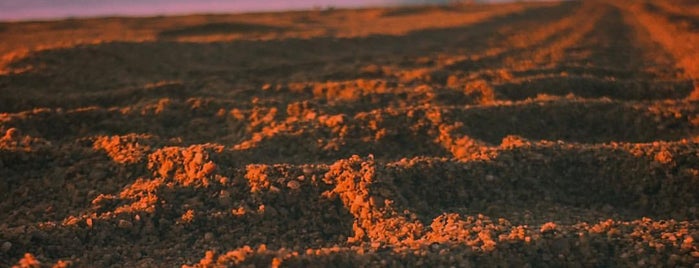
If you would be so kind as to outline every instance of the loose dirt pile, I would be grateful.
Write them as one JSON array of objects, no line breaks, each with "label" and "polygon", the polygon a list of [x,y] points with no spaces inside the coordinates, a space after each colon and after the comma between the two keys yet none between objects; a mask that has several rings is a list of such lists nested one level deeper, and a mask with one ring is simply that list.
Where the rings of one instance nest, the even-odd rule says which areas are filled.
[{"label": "loose dirt pile", "polygon": [[0,266],[38,267],[267,266],[466,266],[694,267],[699,260],[699,47],[699,4],[689,1],[593,1],[389,9],[333,10],[282,13],[151,18],[108,18],[0,24],[0,249]]}]

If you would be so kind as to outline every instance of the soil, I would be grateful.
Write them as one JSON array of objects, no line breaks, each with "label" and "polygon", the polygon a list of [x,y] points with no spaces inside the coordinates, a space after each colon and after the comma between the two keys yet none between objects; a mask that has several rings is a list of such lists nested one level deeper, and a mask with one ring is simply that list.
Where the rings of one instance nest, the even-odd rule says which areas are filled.
[{"label": "soil", "polygon": [[436,7],[307,11],[299,12],[140,18],[100,18],[53,21],[0,23],[0,204],[0,267],[217,267],[224,266],[321,267],[372,266],[545,267],[699,267],[699,46],[699,7],[695,1],[596,1],[592,0]]}]

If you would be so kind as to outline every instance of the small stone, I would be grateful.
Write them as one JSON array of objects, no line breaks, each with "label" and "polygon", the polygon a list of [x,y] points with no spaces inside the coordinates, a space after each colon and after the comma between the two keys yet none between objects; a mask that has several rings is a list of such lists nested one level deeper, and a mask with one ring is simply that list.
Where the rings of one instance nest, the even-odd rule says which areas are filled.
[{"label": "small stone", "polygon": [[273,207],[268,205],[268,206],[265,207],[265,211],[264,212],[265,216],[271,217],[275,217],[279,215],[278,211]]},{"label": "small stone", "polygon": [[606,213],[612,213],[614,211],[614,207],[608,204],[604,204],[606,205],[602,206],[601,210]]},{"label": "small stone", "polygon": [[568,239],[564,238],[556,238],[558,239],[554,239],[552,243],[552,247],[554,251],[555,252],[561,255],[569,255],[570,253],[570,242]]},{"label": "small stone", "polygon": [[282,260],[276,257],[275,256],[272,260],[271,267],[276,268],[281,266],[282,262]]},{"label": "small stone", "polygon": [[205,232],[204,239],[206,241],[212,241],[214,238],[214,234],[211,232],[207,232],[206,234]]},{"label": "small stone", "polygon": [[128,229],[132,227],[133,225],[130,221],[126,220],[119,220],[118,225],[118,227],[124,229]]},{"label": "small stone", "polygon": [[225,190],[221,190],[219,194],[219,196],[218,200],[220,205],[224,206],[228,206],[232,205],[233,201],[229,192]]},{"label": "small stone", "polygon": [[15,140],[20,138],[21,134],[21,132],[17,129],[15,128],[11,128],[7,130],[4,136],[4,139],[11,140]]},{"label": "small stone", "polygon": [[547,222],[542,225],[540,231],[542,233],[547,233],[552,232],[556,230],[557,226],[555,223],[551,222]]},{"label": "small stone", "polygon": [[12,243],[8,241],[7,241],[3,243],[1,247],[0,245],[0,250],[3,252],[8,252],[12,247]]},{"label": "small stone", "polygon": [[98,169],[93,169],[95,170],[90,171],[89,177],[96,180],[102,180],[106,178],[107,177],[107,173],[103,171]]},{"label": "small stone", "polygon": [[301,186],[299,182],[295,180],[292,180],[287,183],[287,187],[295,190],[300,188]]},{"label": "small stone", "polygon": [[303,171],[304,175],[308,176],[312,175],[313,171],[313,169],[309,167],[304,167],[302,171]]}]

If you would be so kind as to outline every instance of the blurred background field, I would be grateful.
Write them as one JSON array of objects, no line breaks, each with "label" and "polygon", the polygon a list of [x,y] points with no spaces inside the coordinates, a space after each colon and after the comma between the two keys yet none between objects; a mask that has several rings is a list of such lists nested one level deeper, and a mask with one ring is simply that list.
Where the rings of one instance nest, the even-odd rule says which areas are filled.
[{"label": "blurred background field", "polygon": [[517,0],[380,0],[298,0],[294,1],[278,0],[204,0],[200,1],[180,0],[131,0],[109,1],[61,0],[2,0],[0,4],[0,21],[35,20],[42,20],[78,17],[119,16],[138,16],[175,15],[199,13],[230,13],[297,10],[341,8],[374,7],[382,7],[435,4],[440,5],[462,2],[467,3],[492,3],[513,2]]}]

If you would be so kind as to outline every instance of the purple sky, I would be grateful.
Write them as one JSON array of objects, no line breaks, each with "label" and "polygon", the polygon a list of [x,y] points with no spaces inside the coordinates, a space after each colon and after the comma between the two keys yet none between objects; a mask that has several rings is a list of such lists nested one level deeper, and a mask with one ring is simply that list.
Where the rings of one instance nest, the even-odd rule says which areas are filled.
[{"label": "purple sky", "polygon": [[305,9],[316,7],[346,7],[379,6],[433,2],[443,2],[447,0],[302,0],[0,0],[0,21],[17,20],[50,19],[73,17],[85,17],[119,15],[133,16],[202,13],[219,13],[261,11],[271,11]]}]

